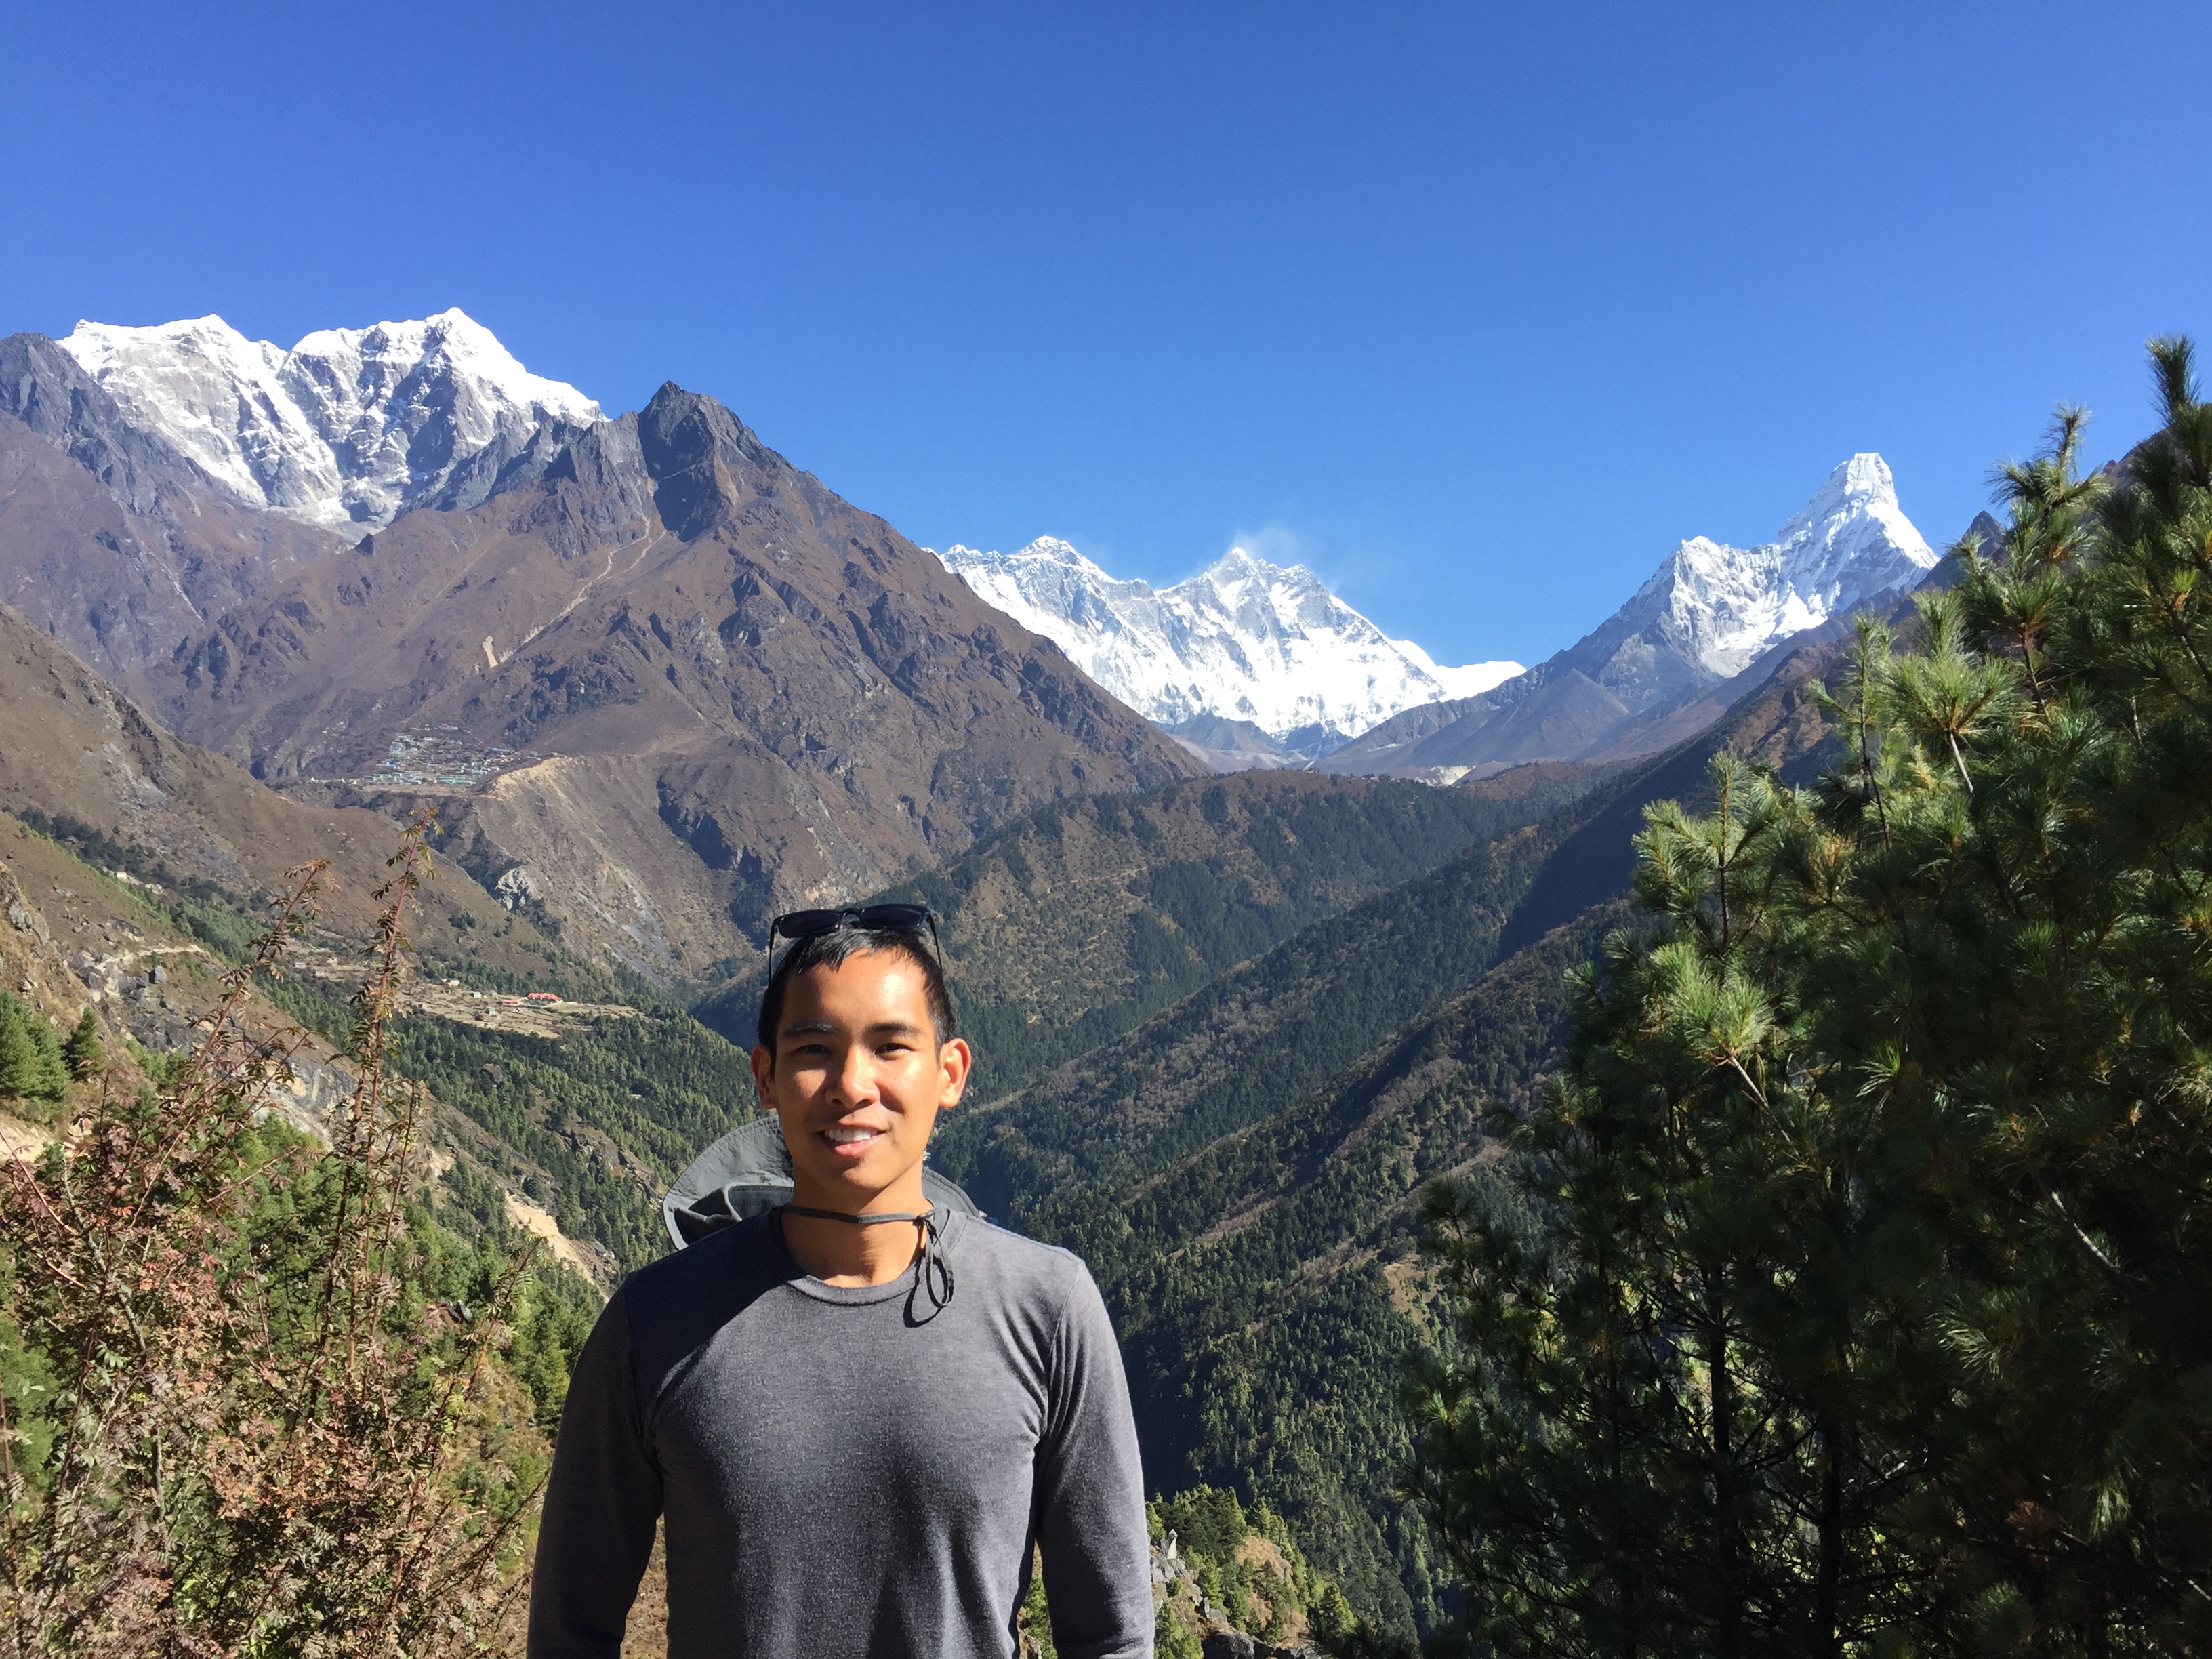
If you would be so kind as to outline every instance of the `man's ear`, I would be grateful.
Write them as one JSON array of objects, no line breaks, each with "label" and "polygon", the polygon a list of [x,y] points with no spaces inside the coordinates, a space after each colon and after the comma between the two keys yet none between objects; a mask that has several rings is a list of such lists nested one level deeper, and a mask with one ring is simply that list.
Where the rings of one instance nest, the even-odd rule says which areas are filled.
[{"label": "man's ear", "polygon": [[757,1045],[750,1051],[750,1065],[760,1104],[763,1109],[770,1109],[774,1080],[774,1055],[765,1045]]},{"label": "man's ear", "polygon": [[965,1040],[956,1038],[940,1046],[940,1066],[945,1084],[938,1109],[947,1109],[957,1104],[963,1096],[972,1066],[972,1054]]}]

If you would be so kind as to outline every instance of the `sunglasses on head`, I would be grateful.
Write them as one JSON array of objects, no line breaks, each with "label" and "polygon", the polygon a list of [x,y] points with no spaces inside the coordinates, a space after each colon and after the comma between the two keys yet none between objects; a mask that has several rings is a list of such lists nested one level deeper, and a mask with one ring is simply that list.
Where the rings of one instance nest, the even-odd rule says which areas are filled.
[{"label": "sunglasses on head", "polygon": [[[866,931],[920,933],[927,928],[941,983],[948,977],[934,910],[924,904],[888,903],[838,908],[806,909],[785,913],[771,919],[766,945],[772,958],[778,935],[794,942],[830,933],[846,925]],[[950,988],[946,992],[946,1012],[950,1016]]]},{"label": "sunglasses on head", "polygon": [[888,903],[854,908],[799,910],[782,914],[771,920],[767,940],[771,951],[777,936],[793,941],[828,933],[847,925],[870,931],[897,931],[919,933],[926,927],[940,957],[934,911],[926,904]]}]

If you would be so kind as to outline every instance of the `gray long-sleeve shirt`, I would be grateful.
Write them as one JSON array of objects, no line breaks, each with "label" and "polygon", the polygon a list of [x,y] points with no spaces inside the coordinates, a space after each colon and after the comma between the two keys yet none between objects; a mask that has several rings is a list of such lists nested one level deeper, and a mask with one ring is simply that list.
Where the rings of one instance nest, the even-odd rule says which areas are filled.
[{"label": "gray long-sleeve shirt", "polygon": [[1010,1659],[1033,1542],[1039,1546],[1058,1646],[1066,1659],[1139,1659],[1152,1653],[1153,1621],[1139,1453],[1115,1337],[1088,1269],[1074,1256],[956,1212],[945,1221],[939,1248],[956,1274],[956,1294],[938,1310],[909,1273],[886,1285],[839,1288],[804,1274],[763,1215],[724,1230],[631,1276],[606,1307],[579,1360],[564,1411],[536,1559],[528,1636],[529,1659],[616,1659],[659,1516],[665,1511],[670,1659]]}]

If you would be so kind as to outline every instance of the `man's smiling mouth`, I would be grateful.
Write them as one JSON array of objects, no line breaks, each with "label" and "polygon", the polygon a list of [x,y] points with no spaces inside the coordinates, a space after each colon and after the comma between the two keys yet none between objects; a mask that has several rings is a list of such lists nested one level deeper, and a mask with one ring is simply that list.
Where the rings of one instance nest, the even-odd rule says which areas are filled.
[{"label": "man's smiling mouth", "polygon": [[879,1137],[886,1132],[876,1128],[859,1127],[834,1126],[822,1132],[832,1145],[861,1144]]}]

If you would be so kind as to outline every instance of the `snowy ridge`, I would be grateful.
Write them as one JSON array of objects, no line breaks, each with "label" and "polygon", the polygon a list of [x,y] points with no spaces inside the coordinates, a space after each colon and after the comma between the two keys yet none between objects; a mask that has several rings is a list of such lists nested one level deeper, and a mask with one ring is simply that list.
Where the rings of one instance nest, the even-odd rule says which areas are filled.
[{"label": "snowy ridge", "polygon": [[270,342],[249,340],[216,315],[142,328],[82,322],[59,344],[115,398],[128,420],[159,433],[189,454],[244,503],[322,526],[380,528],[411,507],[434,501],[459,467],[490,449],[520,449],[547,419],[581,425],[600,419],[599,406],[573,386],[529,374],[487,329],[456,308],[428,319],[311,332],[288,352]]},{"label": "snowy ridge", "polygon": [[1072,659],[1115,696],[1159,724],[1172,726],[1203,714],[1246,720],[1279,738],[1310,727],[1343,738],[1358,734],[1402,709],[1440,699],[1471,696],[1522,672],[1518,663],[1437,665],[1419,645],[1390,639],[1302,566],[1279,567],[1237,547],[1200,574],[1158,591],[1141,580],[1118,581],[1064,541],[1044,537],[1009,555],[953,545],[940,558],[986,601],[1059,644]]}]

